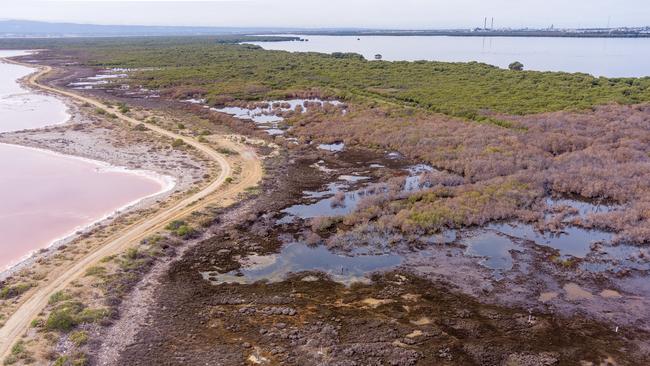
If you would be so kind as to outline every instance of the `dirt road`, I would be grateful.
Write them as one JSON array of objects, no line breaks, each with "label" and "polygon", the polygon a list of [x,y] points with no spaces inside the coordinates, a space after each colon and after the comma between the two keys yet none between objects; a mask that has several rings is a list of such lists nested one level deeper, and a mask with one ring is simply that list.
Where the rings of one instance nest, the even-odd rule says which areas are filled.
[{"label": "dirt road", "polygon": [[[219,140],[219,143],[227,144],[228,148],[236,150],[242,158],[242,174],[236,183],[226,184],[226,179],[232,174],[232,167],[225,157],[207,145],[200,143],[193,138],[177,134],[154,125],[144,123],[147,128],[161,135],[174,139],[180,139],[220,165],[221,169],[220,174],[208,185],[197,192],[150,217],[146,218],[131,225],[123,231],[110,236],[94,251],[75,262],[58,269],[46,282],[41,284],[36,290],[28,294],[22,305],[6,320],[5,324],[0,330],[0,356],[4,358],[14,343],[25,333],[31,322],[47,304],[50,294],[63,289],[74,280],[84,274],[87,268],[106,256],[117,253],[162,229],[170,221],[184,217],[192,212],[215,202],[225,203],[235,200],[237,196],[247,188],[255,185],[261,180],[262,174],[261,164],[253,151],[224,139]],[[55,88],[39,83],[38,79],[52,70],[50,66],[42,66],[39,71],[29,77],[28,82],[33,87],[89,104],[98,108],[107,109],[106,105],[94,99],[72,92]],[[143,123],[124,114],[111,110],[120,120],[136,125]],[[34,68],[36,65],[18,63],[4,58],[3,61]]]}]

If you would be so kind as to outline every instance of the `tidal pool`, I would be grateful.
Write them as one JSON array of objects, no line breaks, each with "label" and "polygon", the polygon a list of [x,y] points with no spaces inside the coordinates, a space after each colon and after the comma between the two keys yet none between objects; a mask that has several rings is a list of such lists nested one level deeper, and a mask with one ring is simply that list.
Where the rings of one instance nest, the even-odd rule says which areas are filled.
[{"label": "tidal pool", "polygon": [[[289,215],[282,218],[279,224],[288,223],[294,221],[289,217],[298,217],[305,219],[320,217],[341,216],[349,214],[353,212],[362,198],[371,194],[381,192],[382,188],[375,187],[371,189],[368,183],[364,185],[360,189],[350,190],[350,184],[358,183],[370,179],[370,177],[359,175],[340,175],[337,182],[332,182],[326,185],[324,190],[318,191],[309,191],[303,192],[303,198],[318,200],[308,203],[293,205],[281,211]],[[410,174],[405,179],[403,192],[410,192],[426,188],[420,181],[421,174],[434,171],[434,168],[424,164],[417,164],[404,169]]]},{"label": "tidal pool", "polygon": [[318,149],[324,150],[332,152],[340,152],[344,150],[345,146],[346,145],[342,142],[336,142],[338,143],[326,144],[321,144],[317,145]]},{"label": "tidal pool", "polygon": [[98,74],[94,76],[83,78],[75,82],[69,83],[68,86],[74,89],[93,89],[100,86],[110,84],[111,80],[115,80],[128,77],[128,74]]},{"label": "tidal pool", "polygon": [[288,274],[308,271],[313,272],[321,272],[327,274],[332,280],[349,285],[354,282],[369,282],[371,273],[387,270],[396,267],[402,263],[402,257],[395,255],[357,255],[351,256],[335,254],[323,246],[311,247],[301,243],[291,243],[284,247],[280,253],[263,256],[253,256],[248,258],[248,262],[241,269],[223,274],[210,271],[201,273],[203,278],[214,284],[233,283],[248,284],[263,280],[270,282],[278,282],[284,280]]},{"label": "tidal pool", "polygon": [[548,232],[542,233],[536,230],[530,225],[518,223],[512,224],[492,224],[487,227],[491,229],[515,237],[533,241],[539,245],[548,246],[558,250],[563,257],[572,256],[579,258],[583,258],[591,252],[592,245],[596,243],[610,243],[615,234],[594,230],[589,230],[578,227],[569,226],[564,228],[561,233],[552,233]]},{"label": "tidal pool", "polygon": [[509,238],[490,231],[487,231],[463,240],[463,244],[467,245],[466,255],[473,256],[482,257],[480,264],[497,271],[506,271],[511,269],[513,265],[513,259],[510,251],[519,251],[523,250]]},{"label": "tidal pool", "polygon": [[[311,108],[320,107],[326,104],[336,105],[337,106],[343,104],[339,101],[324,101],[316,99],[292,99],[290,100],[278,100],[258,103],[258,106],[251,108],[235,107],[211,108],[211,110],[228,114],[236,118],[244,120],[251,120],[256,124],[257,128],[262,129],[270,135],[282,135],[286,131],[280,128],[280,123],[285,120],[280,114],[295,111],[300,107],[303,114]],[[201,99],[189,99],[185,102],[196,104]]]},{"label": "tidal pool", "polygon": [[343,184],[329,184],[327,190],[320,192],[305,192],[305,198],[322,198],[315,202],[303,204],[294,205],[283,210],[282,212],[305,219],[319,217],[342,216],[350,213],[355,209],[358,202],[364,194],[365,190],[361,189],[348,192],[345,191],[346,186]]},{"label": "tidal pool", "polygon": [[620,206],[616,205],[601,204],[597,203],[564,198],[559,199],[553,198],[548,198],[546,201],[547,206],[552,208],[556,207],[567,206],[572,208],[576,210],[576,215],[580,216],[585,217],[590,214],[606,213],[614,211],[621,208]]},{"label": "tidal pool", "polygon": [[436,170],[434,168],[426,164],[419,164],[406,168],[410,175],[406,177],[404,185],[404,192],[413,192],[422,189],[427,188],[427,185],[422,184],[421,179],[422,175]]}]

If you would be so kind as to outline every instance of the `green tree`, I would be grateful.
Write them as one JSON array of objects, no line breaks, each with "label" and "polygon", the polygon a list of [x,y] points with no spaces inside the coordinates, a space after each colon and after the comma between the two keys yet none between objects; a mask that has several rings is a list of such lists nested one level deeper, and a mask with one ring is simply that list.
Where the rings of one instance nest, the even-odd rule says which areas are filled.
[{"label": "green tree", "polygon": [[524,69],[524,65],[520,62],[519,61],[515,61],[509,65],[509,69],[515,71],[521,71]]}]

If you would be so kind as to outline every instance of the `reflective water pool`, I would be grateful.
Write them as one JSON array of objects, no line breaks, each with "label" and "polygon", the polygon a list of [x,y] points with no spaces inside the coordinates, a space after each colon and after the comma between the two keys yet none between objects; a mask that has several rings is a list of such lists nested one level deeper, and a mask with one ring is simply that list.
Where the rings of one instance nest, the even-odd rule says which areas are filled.
[{"label": "reflective water pool", "polygon": [[244,265],[241,269],[223,274],[216,272],[201,272],[203,278],[214,284],[233,283],[248,284],[263,280],[271,282],[283,281],[289,273],[297,273],[307,271],[321,272],[327,274],[332,280],[349,285],[354,282],[370,282],[369,275],[374,272],[386,270],[399,266],[403,259],[397,255],[361,255],[349,256],[336,254],[322,246],[312,247],[299,243],[293,243],[284,247],[280,253],[266,256],[254,256],[247,259],[248,263]]}]

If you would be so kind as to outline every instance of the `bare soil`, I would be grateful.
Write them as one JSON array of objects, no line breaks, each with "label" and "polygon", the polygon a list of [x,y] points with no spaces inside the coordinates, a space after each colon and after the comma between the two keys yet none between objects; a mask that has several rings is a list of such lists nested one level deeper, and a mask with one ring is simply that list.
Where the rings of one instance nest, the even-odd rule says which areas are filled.
[{"label": "bare soil", "polygon": [[[456,253],[452,259],[447,256],[448,249],[440,249],[440,260],[425,260],[428,269],[441,265],[438,274],[406,265],[390,272],[374,275],[370,284],[357,284],[347,287],[331,280],[320,272],[302,272],[277,283],[259,283],[248,285],[226,284],[215,286],[202,278],[200,272],[214,268],[226,273],[241,266],[241,259],[253,254],[267,254],[279,250],[285,236],[298,237],[303,234],[299,225],[273,225],[281,208],[299,201],[300,192],[320,186],[332,178],[310,166],[322,158],[327,160],[327,166],[339,168],[338,172],[354,171],[357,162],[380,161],[380,156],[363,150],[337,155],[321,153],[282,156],[267,165],[267,171],[276,172],[265,180],[264,193],[252,201],[222,215],[223,221],[214,232],[214,236],[192,247],[157,280],[155,296],[149,299],[148,310],[135,339],[122,351],[116,364],[152,365],[201,364],[235,364],[412,365],[444,364],[455,365],[549,365],[600,364],[606,360],[614,360],[616,364],[634,364],[649,360],[643,349],[647,333],[626,328],[625,334],[617,333],[612,325],[582,314],[574,307],[563,313],[544,307],[502,306],[493,297],[511,295],[502,302],[510,302],[518,291],[537,293],[540,289],[536,281],[498,284],[499,291],[482,291],[495,283],[479,265]],[[443,258],[451,263],[444,266]]]}]

